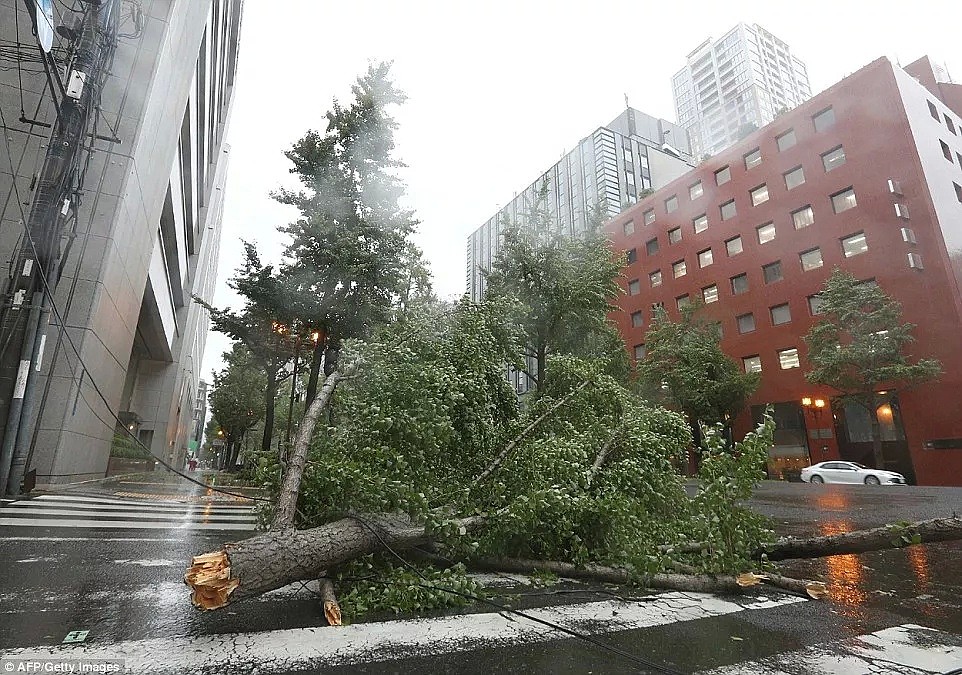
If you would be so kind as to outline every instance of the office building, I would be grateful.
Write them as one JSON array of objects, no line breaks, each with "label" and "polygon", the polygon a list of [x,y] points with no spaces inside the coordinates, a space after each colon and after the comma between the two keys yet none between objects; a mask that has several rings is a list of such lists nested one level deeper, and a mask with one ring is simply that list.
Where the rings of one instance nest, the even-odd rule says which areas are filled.
[{"label": "office building", "polygon": [[[841,458],[873,465],[870,415],[857,405],[838,405],[837,392],[806,382],[807,354],[803,337],[819,319],[819,289],[836,266],[879,287],[902,304],[904,321],[916,324],[907,356],[939,359],[944,371],[939,380],[903,390],[888,390],[889,402],[879,408],[886,466],[926,485],[962,485],[962,223],[962,89],[924,57],[903,69],[882,57],[792,110],[640,202],[606,226],[617,248],[636,251],[635,261],[626,267],[620,310],[614,317],[629,350],[637,360],[645,357],[645,335],[656,304],[677,319],[680,307],[696,298],[706,303],[704,312],[721,323],[723,350],[746,370],[761,372],[761,385],[735,424],[736,434],[745,434],[767,404],[775,404],[777,431],[768,467],[775,476],[811,463]],[[805,401],[824,401],[823,407],[803,405]]]},{"label": "office building", "polygon": [[699,158],[716,154],[736,142],[744,135],[773,121],[777,115],[798,105],[809,98],[811,93],[805,64],[793,55],[789,46],[757,24],[751,25],[740,23],[718,40],[708,39],[686,56],[686,66],[673,76],[672,83],[677,121],[690,133],[693,155]]},{"label": "office building", "polygon": [[[61,242],[47,262],[48,276],[58,263],[61,270],[48,318],[40,327],[46,337],[33,366],[32,407],[18,422],[26,432],[26,480],[39,486],[104,477],[114,434],[127,428],[158,457],[180,469],[191,435],[209,315],[191,296],[211,300],[216,278],[228,153],[224,140],[234,90],[243,0],[153,0],[64,3],[38,2],[35,15],[22,0],[0,0],[0,36],[4,44],[0,74],[0,109],[3,113],[4,158],[0,165],[0,258],[25,276],[45,263],[42,257],[24,267],[23,232],[41,204],[51,135],[58,132],[58,108],[83,123],[69,136],[75,164],[58,206]],[[22,392],[15,363],[0,374],[0,417],[8,421],[2,434],[10,438],[9,410]],[[14,326],[19,302],[39,304],[43,289],[22,301],[12,280],[4,289],[4,327]],[[82,61],[85,49],[95,57],[92,63]]]},{"label": "office building", "polygon": [[668,121],[656,118],[629,107],[610,123],[597,129],[523,190],[468,237],[466,292],[473,301],[479,301],[484,291],[484,271],[489,269],[499,250],[501,232],[506,223],[524,225],[525,219],[537,203],[540,189],[546,185],[548,194],[546,208],[559,232],[572,237],[583,233],[593,217],[604,219],[614,216],[633,204],[648,191],[656,189],[689,170],[693,166],[690,146],[684,129]]}]

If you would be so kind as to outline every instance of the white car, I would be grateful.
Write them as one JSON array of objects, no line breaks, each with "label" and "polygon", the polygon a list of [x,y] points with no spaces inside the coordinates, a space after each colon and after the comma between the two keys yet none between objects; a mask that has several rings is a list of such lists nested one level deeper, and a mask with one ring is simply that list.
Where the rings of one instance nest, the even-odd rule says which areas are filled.
[{"label": "white car", "polygon": [[812,483],[835,483],[877,485],[883,484],[892,485],[906,485],[906,480],[902,474],[885,470],[872,469],[858,463],[846,461],[827,461],[803,468],[800,473],[802,481]]}]

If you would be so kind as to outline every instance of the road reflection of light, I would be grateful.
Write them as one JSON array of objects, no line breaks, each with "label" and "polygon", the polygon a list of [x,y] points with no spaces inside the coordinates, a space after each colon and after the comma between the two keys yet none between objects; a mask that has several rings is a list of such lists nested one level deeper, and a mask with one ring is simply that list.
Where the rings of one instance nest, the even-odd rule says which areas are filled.
[{"label": "road reflection of light", "polygon": [[830,488],[829,490],[821,491],[817,494],[816,500],[816,504],[819,509],[841,511],[847,511],[850,507],[850,501],[848,493],[844,491]]},{"label": "road reflection of light", "polygon": [[[862,618],[864,614],[863,606],[868,597],[864,587],[865,583],[865,569],[856,554],[830,556],[825,559],[830,598],[839,606],[843,615],[853,618]],[[819,524],[819,535],[831,535],[849,532],[853,529],[850,523],[839,521],[832,521]]]},{"label": "road reflection of light", "polygon": [[906,550],[911,568],[915,576],[917,590],[921,594],[927,592],[929,585],[929,568],[927,551],[924,546],[909,546]]},{"label": "road reflection of light", "polygon": [[205,507],[203,512],[203,516],[202,523],[210,523],[210,517],[212,506],[212,502],[208,502]]}]

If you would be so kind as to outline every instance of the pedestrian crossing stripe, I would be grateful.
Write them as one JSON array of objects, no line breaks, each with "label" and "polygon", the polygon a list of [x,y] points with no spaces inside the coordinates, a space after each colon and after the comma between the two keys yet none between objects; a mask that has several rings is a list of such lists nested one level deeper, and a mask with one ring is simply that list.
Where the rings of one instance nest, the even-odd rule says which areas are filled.
[{"label": "pedestrian crossing stripe", "polygon": [[257,519],[252,506],[225,505],[122,500],[105,497],[49,494],[0,505],[0,526],[55,528],[136,529],[169,529],[254,531]]}]

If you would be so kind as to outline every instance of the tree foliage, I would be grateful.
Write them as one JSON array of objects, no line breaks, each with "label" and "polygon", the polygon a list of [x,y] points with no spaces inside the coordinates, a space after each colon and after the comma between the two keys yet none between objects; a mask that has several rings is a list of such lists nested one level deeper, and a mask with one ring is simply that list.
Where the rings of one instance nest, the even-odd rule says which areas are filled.
[{"label": "tree foliage", "polygon": [[660,393],[665,393],[670,405],[684,412],[698,435],[699,424],[722,424],[726,426],[742,411],[759,384],[759,373],[745,373],[739,365],[724,353],[720,346],[720,327],[717,322],[704,317],[702,304],[697,302],[684,307],[679,321],[672,321],[663,308],[659,308],[646,334],[645,342],[646,354],[638,367],[641,382],[646,390],[657,398]]},{"label": "tree foliage", "polygon": [[544,184],[524,223],[506,223],[500,249],[486,277],[485,298],[514,301],[514,310],[510,318],[521,327],[525,362],[523,370],[534,382],[539,390],[544,386],[550,355],[573,354],[605,360],[611,372],[624,377],[628,372],[627,358],[622,341],[607,315],[616,308],[611,303],[620,291],[617,282],[621,264],[606,238],[593,228],[582,236],[570,237],[557,230],[547,206],[547,188]]},{"label": "tree foliage", "polygon": [[[267,378],[249,350],[241,344],[235,344],[231,351],[224,354],[226,366],[221,370],[213,374],[213,384],[208,397],[212,417],[223,436],[229,454],[226,464],[229,468],[233,465],[238,453],[238,445],[247,433],[265,417],[266,407],[264,396]],[[273,400],[268,403],[273,406]]]},{"label": "tree foliage", "polygon": [[879,392],[908,387],[939,377],[942,365],[935,359],[921,358],[911,361],[905,352],[913,341],[912,333],[915,325],[901,322],[901,306],[875,284],[861,282],[851,274],[836,268],[819,294],[821,320],[805,336],[810,367],[805,377],[811,382],[828,386],[840,392],[839,402],[856,402],[869,412],[872,423],[874,456],[878,468],[884,467],[877,409],[892,398],[890,394]]}]

